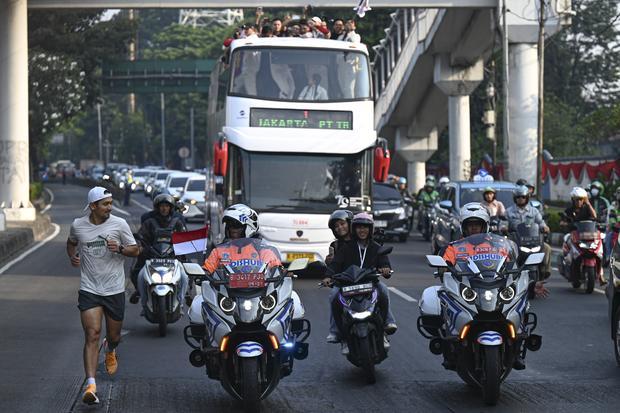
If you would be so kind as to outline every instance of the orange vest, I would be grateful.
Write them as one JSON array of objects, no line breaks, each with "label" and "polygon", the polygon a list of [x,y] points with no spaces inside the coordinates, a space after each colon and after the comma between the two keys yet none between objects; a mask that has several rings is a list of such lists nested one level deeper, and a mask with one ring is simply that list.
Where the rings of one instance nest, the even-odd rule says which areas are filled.
[{"label": "orange vest", "polygon": [[210,254],[203,264],[203,268],[211,274],[220,266],[229,264],[233,267],[240,265],[246,265],[257,266],[261,263],[267,263],[269,267],[282,265],[280,260],[274,252],[268,248],[261,249],[259,253],[252,244],[248,244],[240,249],[236,246],[224,246],[216,247]]}]

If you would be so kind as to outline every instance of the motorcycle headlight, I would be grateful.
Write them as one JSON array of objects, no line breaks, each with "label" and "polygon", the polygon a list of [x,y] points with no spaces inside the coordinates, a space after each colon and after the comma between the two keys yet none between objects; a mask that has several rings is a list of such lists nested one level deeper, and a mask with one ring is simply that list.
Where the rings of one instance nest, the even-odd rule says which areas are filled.
[{"label": "motorcycle headlight", "polygon": [[532,251],[530,248],[526,247],[520,247],[520,250],[524,252],[529,253]]},{"label": "motorcycle headlight", "polygon": [[355,312],[351,313],[352,318],[355,319],[359,320],[363,320],[371,316],[373,314],[369,311],[364,311],[360,312]]},{"label": "motorcycle headlight", "polygon": [[124,189],[125,185],[125,183],[121,181],[119,184],[119,188],[122,189]]},{"label": "motorcycle headlight", "polygon": [[395,214],[398,214],[398,219],[405,219],[406,217],[406,213],[404,208],[403,207],[399,207],[394,210]]},{"label": "motorcycle headlight", "polygon": [[465,301],[469,303],[473,302],[477,298],[477,294],[474,290],[469,287],[464,287],[461,291],[461,296]]},{"label": "motorcycle headlight", "polygon": [[532,248],[529,250],[533,253],[536,253],[540,251],[541,250],[541,246],[537,246]]},{"label": "motorcycle headlight", "polygon": [[131,189],[134,190],[136,189],[137,185],[134,183],[131,184]]},{"label": "motorcycle headlight", "polygon": [[192,199],[188,202],[192,205],[196,205],[197,201],[194,199]]},{"label": "motorcycle headlight", "polygon": [[506,302],[510,302],[515,296],[515,291],[513,287],[514,286],[508,286],[500,291],[499,295],[502,300]]},{"label": "motorcycle headlight", "polygon": [[151,185],[147,185],[146,189],[147,193],[150,193],[152,191],[152,187]]},{"label": "motorcycle headlight", "polygon": [[589,247],[588,244],[587,244],[584,242],[580,242],[579,245],[580,249],[581,248],[587,249]]},{"label": "motorcycle headlight", "polygon": [[275,293],[273,293],[261,298],[259,302],[260,307],[265,311],[268,312],[272,311],[275,307],[277,303],[276,296],[275,298]]},{"label": "motorcycle headlight", "polygon": [[219,304],[220,308],[226,313],[230,313],[234,310],[236,306],[236,302],[232,299],[230,297],[222,296],[220,297]]},{"label": "motorcycle headlight", "polygon": [[173,273],[172,271],[168,271],[160,275],[163,283],[172,283]]}]

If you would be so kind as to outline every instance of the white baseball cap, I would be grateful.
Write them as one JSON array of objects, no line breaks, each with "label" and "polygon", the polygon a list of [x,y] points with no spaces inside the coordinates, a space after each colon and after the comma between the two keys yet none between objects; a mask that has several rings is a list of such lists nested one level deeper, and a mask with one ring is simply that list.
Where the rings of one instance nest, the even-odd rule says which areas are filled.
[{"label": "white baseball cap", "polygon": [[109,190],[105,188],[100,186],[96,186],[91,189],[88,193],[88,202],[84,209],[87,210],[90,204],[94,203],[106,198],[111,198],[112,194]]}]

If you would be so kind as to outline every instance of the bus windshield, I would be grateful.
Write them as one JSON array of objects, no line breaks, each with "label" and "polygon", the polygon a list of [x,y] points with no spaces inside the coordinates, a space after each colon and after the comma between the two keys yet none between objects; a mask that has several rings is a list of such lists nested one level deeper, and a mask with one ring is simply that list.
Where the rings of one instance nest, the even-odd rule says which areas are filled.
[{"label": "bus windshield", "polygon": [[233,95],[272,100],[293,101],[340,101],[369,99],[371,97],[370,76],[367,56],[363,53],[356,51],[306,48],[302,49],[277,47],[273,48],[243,47],[235,50],[232,59],[232,72],[229,94]]},{"label": "bus windshield", "polygon": [[243,174],[246,188],[245,195],[247,203],[260,212],[329,213],[340,207],[347,207],[353,210],[360,210],[368,204],[370,178],[363,170],[369,170],[368,166],[361,167],[366,158],[363,154],[347,155],[304,155],[284,156],[280,154],[252,153],[245,152]]}]

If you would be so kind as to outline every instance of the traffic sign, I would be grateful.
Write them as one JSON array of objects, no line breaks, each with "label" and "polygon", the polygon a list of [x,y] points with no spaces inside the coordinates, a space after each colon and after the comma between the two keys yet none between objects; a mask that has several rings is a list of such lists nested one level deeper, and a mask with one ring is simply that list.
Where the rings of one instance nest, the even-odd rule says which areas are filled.
[{"label": "traffic sign", "polygon": [[190,149],[184,146],[180,148],[179,147],[178,153],[179,157],[184,159],[189,157],[190,153]]}]

